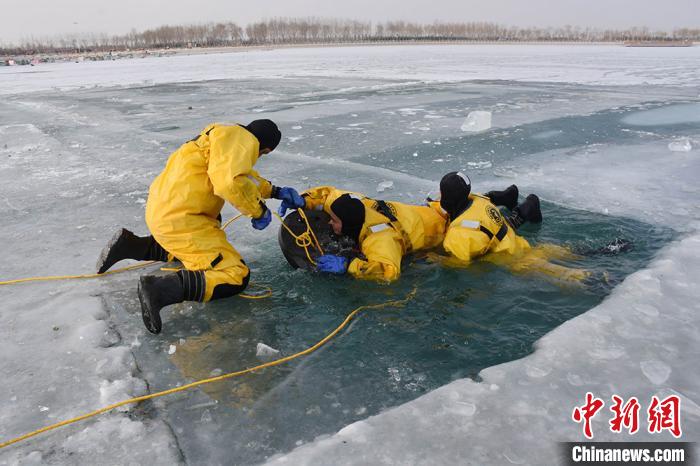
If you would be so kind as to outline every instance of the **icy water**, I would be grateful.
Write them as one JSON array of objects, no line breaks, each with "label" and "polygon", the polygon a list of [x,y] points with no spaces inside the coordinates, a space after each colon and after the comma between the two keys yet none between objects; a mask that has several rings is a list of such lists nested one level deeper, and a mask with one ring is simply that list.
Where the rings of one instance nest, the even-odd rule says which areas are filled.
[{"label": "icy water", "polygon": [[[288,355],[312,345],[342,321],[346,313],[358,306],[403,298],[415,287],[418,294],[405,308],[369,311],[325,348],[301,360],[239,379],[220,383],[158,404],[164,406],[186,456],[198,464],[235,458],[237,464],[254,463],[280,451],[284,451],[400,403],[459,378],[476,376],[483,368],[525,356],[532,351],[532,343],[559,324],[597,305],[609,291],[608,286],[564,287],[538,277],[515,276],[492,264],[478,263],[467,270],[444,269],[424,260],[409,261],[399,282],[390,286],[313,275],[289,269],[271,239],[261,246],[270,248],[271,257],[265,264],[252,257],[254,281],[274,287],[273,298],[256,301],[234,299],[202,305],[180,305],[167,315],[165,335],[142,338],[137,357],[152,390],[166,389],[181,383],[257,365],[256,344],[262,341]],[[646,264],[654,252],[673,237],[673,232],[637,222],[544,205],[545,222],[541,227],[531,227],[523,234],[535,243],[555,241],[585,248],[601,244],[590,239],[624,237],[634,242],[634,251],[616,256],[592,256],[568,265],[609,272],[614,282]],[[138,324],[137,303],[132,290],[115,295],[118,313],[128,314]],[[176,352],[164,361],[170,345],[176,345]]]},{"label": "icy water", "polygon": [[[285,136],[278,152],[261,160],[259,171],[277,184],[306,187],[328,183],[389,200],[420,203],[445,172],[460,169],[470,173],[476,192],[519,183],[512,166],[535,154],[555,150],[560,158],[576,152],[651,142],[700,132],[698,120],[670,121],[663,116],[678,107],[694,112],[693,92],[629,86],[623,90],[570,85],[481,82],[438,84],[394,81],[316,78],[210,82],[12,96],[12,111],[0,105],[5,140],[18,148],[34,144],[25,157],[8,158],[4,175],[51,186],[27,201],[28,185],[12,185],[4,192],[6,216],[19,260],[15,275],[41,267],[35,248],[20,241],[33,232],[21,226],[28,212],[45,220],[40,233],[52,239],[45,251],[62,247],[67,223],[93,241],[82,250],[69,252],[89,264],[117,225],[144,232],[143,207],[150,181],[161,170],[169,153],[212,121],[248,121],[259,116],[278,120]],[[458,378],[475,377],[481,369],[528,355],[536,339],[563,322],[597,305],[610,291],[610,286],[564,287],[535,276],[514,275],[492,264],[478,263],[466,270],[448,270],[422,259],[407,261],[400,281],[389,286],[291,270],[277,247],[275,225],[259,235],[243,220],[230,227],[229,237],[252,267],[252,281],[273,287],[273,297],[254,301],[237,298],[206,304],[180,305],[164,312],[164,333],[156,337],[145,332],[140,321],[135,272],[103,280],[102,297],[121,339],[133,348],[140,372],[152,392],[261,363],[254,353],[260,341],[288,355],[314,344],[336,326],[356,306],[403,298],[415,287],[418,294],[405,308],[366,312],[326,348],[290,364],[153,402],[144,413],[167,418],[185,459],[192,464],[252,464],[409,400]],[[567,265],[609,273],[613,284],[646,265],[658,250],[676,236],[672,230],[628,219],[562,207],[553,199],[543,202],[544,224],[521,231],[533,244],[554,243],[583,249],[599,247],[618,237],[633,241],[633,251],[616,256],[592,256]],[[468,113],[474,109],[493,111],[495,128],[480,134],[460,133],[459,126]],[[57,164],[51,147],[71,147]],[[381,181],[393,181],[394,187],[378,194],[377,187]],[[29,119],[37,123],[18,127],[11,124]],[[71,209],[57,208],[58,201],[71,204]],[[227,207],[224,218],[235,213]]]}]

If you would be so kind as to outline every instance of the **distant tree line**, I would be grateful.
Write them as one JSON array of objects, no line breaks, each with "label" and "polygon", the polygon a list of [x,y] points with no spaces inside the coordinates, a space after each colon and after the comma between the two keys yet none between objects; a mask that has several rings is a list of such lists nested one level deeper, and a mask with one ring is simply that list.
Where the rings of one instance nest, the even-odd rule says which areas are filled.
[{"label": "distant tree line", "polygon": [[340,19],[300,18],[275,18],[252,23],[244,28],[232,22],[176,26],[164,26],[139,32],[133,30],[125,35],[87,34],[25,39],[20,44],[0,46],[0,54],[6,55],[17,54],[120,51],[142,49],[298,44],[326,44],[356,42],[423,41],[532,41],[555,42],[616,42],[629,41],[700,40],[700,28],[681,28],[671,32],[655,31],[645,27],[638,27],[622,30],[605,30],[572,26],[541,28],[507,27],[490,22],[440,22],[424,24],[401,21],[392,21],[377,23]]}]

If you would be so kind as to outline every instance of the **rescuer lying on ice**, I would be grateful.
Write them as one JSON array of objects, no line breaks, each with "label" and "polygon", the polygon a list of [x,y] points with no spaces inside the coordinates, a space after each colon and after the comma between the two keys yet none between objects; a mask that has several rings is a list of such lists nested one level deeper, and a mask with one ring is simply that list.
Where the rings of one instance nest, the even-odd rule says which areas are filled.
[{"label": "rescuer lying on ice", "polygon": [[402,257],[411,252],[436,247],[443,241],[445,221],[434,209],[426,206],[417,206],[371,199],[361,195],[325,186],[309,189],[303,193],[304,205],[297,206],[312,210],[322,210],[331,216],[330,224],[335,234],[350,237],[357,246],[358,253],[350,257],[329,254],[321,256],[317,259],[317,271],[338,274],[348,273],[356,278],[375,279],[386,281],[396,280],[400,276]]},{"label": "rescuer lying on ice", "polygon": [[164,170],[151,184],[146,209],[146,223],[152,236],[140,237],[125,229],[118,231],[102,252],[97,265],[98,273],[103,273],[120,260],[127,259],[164,261],[179,260],[185,269],[162,276],[149,275],[141,277],[138,290],[144,324],[151,333],[160,333],[162,326],[159,310],[166,306],[185,301],[208,301],[232,296],[244,290],[249,282],[249,270],[239,253],[232,247],[221,227],[220,212],[226,200],[243,214],[252,217],[252,226],[260,231],[268,226],[272,215],[262,199],[274,198],[283,200],[283,204],[295,205],[303,202],[294,188],[274,186],[258,174],[253,168],[259,157],[275,149],[282,136],[275,123],[269,120],[255,120],[246,126],[213,124],[207,127],[194,139],[184,144],[170,156]]},{"label": "rescuer lying on ice", "polygon": [[[434,201],[428,204],[438,211],[444,212],[447,223],[443,247],[453,260],[443,261],[448,265],[463,266],[478,258],[482,257],[486,260],[504,265],[514,272],[539,272],[565,282],[581,282],[591,275],[590,271],[566,267],[549,262],[548,259],[575,259],[580,257],[566,248],[550,244],[532,248],[526,239],[516,234],[516,229],[526,222],[538,223],[542,221],[539,198],[531,193],[522,204],[516,206],[517,200],[517,189],[514,185],[502,192],[490,193],[484,196],[471,193],[471,183],[467,176],[458,172],[451,172],[444,176],[440,183],[441,197],[439,203]],[[492,201],[498,204],[507,206],[512,212],[505,218]]]}]

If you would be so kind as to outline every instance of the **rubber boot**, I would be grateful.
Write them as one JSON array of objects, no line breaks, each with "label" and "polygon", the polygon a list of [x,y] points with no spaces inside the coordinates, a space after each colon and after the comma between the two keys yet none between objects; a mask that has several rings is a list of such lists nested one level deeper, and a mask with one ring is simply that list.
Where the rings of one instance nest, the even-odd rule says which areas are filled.
[{"label": "rubber boot", "polygon": [[203,301],[205,289],[205,279],[203,271],[191,271],[184,270],[163,276],[146,275],[141,277],[138,288],[138,294],[141,305],[142,319],[148,331],[154,334],[159,334],[162,329],[162,323],[160,312],[164,307],[185,301]]},{"label": "rubber boot", "polygon": [[489,198],[492,203],[497,206],[503,206],[507,208],[512,211],[517,205],[519,193],[518,189],[516,185],[510,185],[506,190],[502,191],[490,191],[484,195]]},{"label": "rubber boot", "polygon": [[144,237],[135,236],[131,231],[122,228],[117,232],[103,249],[98,260],[96,268],[98,274],[102,274],[118,262],[125,259],[146,260],[154,260],[167,262],[168,258],[168,254],[155,240],[152,236]]},{"label": "rubber boot", "polygon": [[530,194],[523,203],[514,208],[510,216],[506,217],[508,221],[513,228],[517,230],[522,225],[526,222],[537,223],[541,223],[542,221],[539,198],[535,194]]}]

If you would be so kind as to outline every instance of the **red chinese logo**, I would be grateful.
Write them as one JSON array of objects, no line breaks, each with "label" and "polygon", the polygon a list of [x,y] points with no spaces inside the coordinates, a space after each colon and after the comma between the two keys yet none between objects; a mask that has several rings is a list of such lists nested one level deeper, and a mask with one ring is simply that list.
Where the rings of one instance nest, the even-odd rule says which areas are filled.
[{"label": "red chinese logo", "polygon": [[656,396],[652,396],[652,400],[647,412],[649,425],[648,429],[650,433],[662,432],[664,430],[670,431],[674,437],[678,438],[681,436],[680,419],[680,397],[672,395],[660,401]]},{"label": "red chinese logo", "polygon": [[593,435],[591,427],[591,420],[604,405],[604,403],[602,399],[595,398],[591,392],[587,392],[586,397],[586,404],[583,406],[575,408],[572,414],[573,420],[578,423],[584,421],[584,434],[588,439],[592,439]]},{"label": "red chinese logo", "polygon": [[612,397],[614,404],[610,409],[615,415],[613,419],[609,421],[611,432],[621,432],[623,426],[628,429],[630,434],[633,434],[637,432],[639,427],[639,412],[640,406],[636,397],[631,398],[623,405],[623,399],[614,394]]},{"label": "red chinese logo", "polygon": [[[674,394],[662,400],[653,395],[647,411],[648,419],[648,432],[652,434],[668,430],[674,437],[679,438],[682,434],[680,419],[680,398]],[[639,429],[639,415],[641,407],[637,397],[631,397],[627,402],[622,398],[616,395],[611,396],[613,403],[610,409],[614,416],[610,419],[609,424],[611,432],[618,433],[622,432],[623,428],[627,430],[629,434],[635,434]],[[605,404],[603,400],[595,397],[592,393],[587,392],[585,405],[575,407],[572,413],[572,419],[578,423],[583,423],[583,432],[586,438],[593,439],[591,421]]]}]

